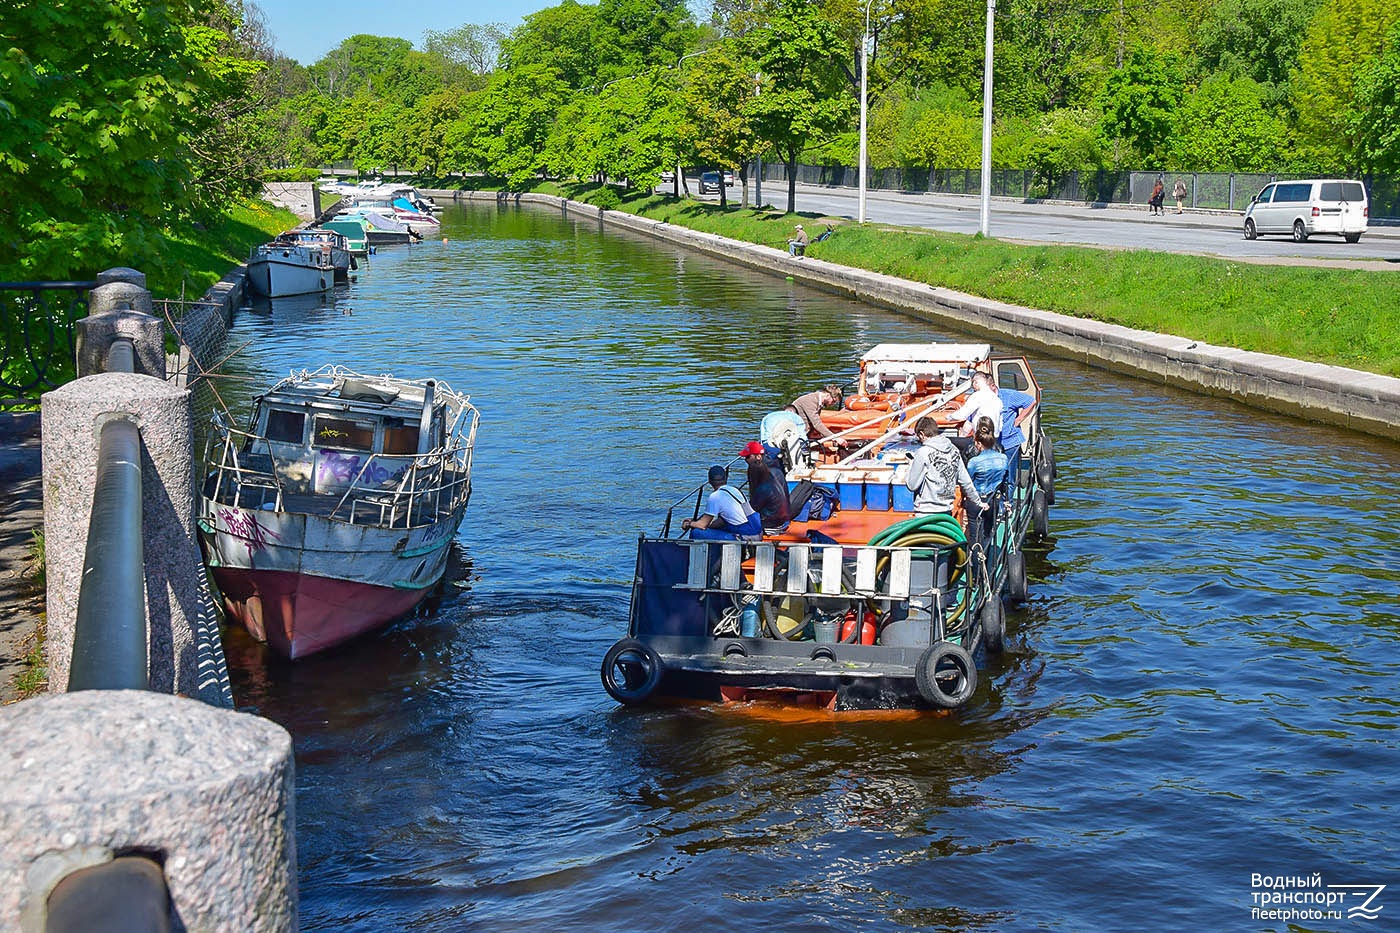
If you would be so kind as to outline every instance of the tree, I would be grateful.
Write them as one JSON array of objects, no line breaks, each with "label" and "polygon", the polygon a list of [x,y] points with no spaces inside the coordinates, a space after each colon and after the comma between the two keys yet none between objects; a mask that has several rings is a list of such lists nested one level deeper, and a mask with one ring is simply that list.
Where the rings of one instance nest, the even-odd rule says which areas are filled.
[{"label": "tree", "polygon": [[1357,164],[1363,171],[1400,175],[1400,24],[1390,30],[1384,54],[1360,66],[1356,75],[1353,101],[1347,113],[1347,123],[1350,136],[1356,141],[1355,155]]},{"label": "tree", "polygon": [[1286,90],[1291,71],[1296,67],[1300,46],[1318,0],[1219,0],[1201,23],[1197,39],[1199,73],[1205,75],[1220,72],[1230,77],[1248,77],[1266,89]]},{"label": "tree", "polygon": [[[676,132],[681,146],[701,164],[737,170],[742,180],[744,203],[748,201],[747,162],[757,156],[759,145],[751,119],[749,109],[754,90],[754,65],[740,56],[735,44],[720,44],[712,47],[686,64],[681,92],[683,115],[677,122]],[[721,206],[727,204],[727,188],[721,184]]]},{"label": "tree", "polygon": [[1140,156],[1150,159],[1157,158],[1167,142],[1173,129],[1176,108],[1181,98],[1180,82],[1171,61],[1145,47],[1138,46],[1124,65],[1109,76],[1103,94],[1103,129],[1110,138],[1129,141]]},{"label": "tree", "polygon": [[1170,167],[1194,171],[1222,171],[1263,172],[1276,169],[1284,152],[1286,135],[1282,123],[1264,106],[1265,88],[1251,79],[1218,74],[1206,79],[1184,103],[1169,151]]},{"label": "tree", "polygon": [[1358,67],[1384,54],[1388,32],[1400,19],[1400,4],[1392,0],[1326,0],[1310,22],[1301,52],[1299,69],[1292,80],[1293,101],[1298,113],[1297,130],[1301,160],[1317,171],[1356,168],[1360,141],[1344,119],[1351,106]]},{"label": "tree", "polygon": [[[465,24],[454,29],[441,31],[429,30],[424,33],[424,51],[441,57],[464,75],[479,79],[483,78],[496,70],[502,44],[508,34],[505,26],[501,24]],[[461,76],[455,76],[455,83],[463,83],[474,87],[478,81],[464,81]]]},{"label": "tree", "polygon": [[544,155],[551,128],[557,113],[567,98],[567,88],[553,68],[540,64],[510,68],[497,74],[480,96],[473,133],[472,147],[489,171],[506,179],[510,185],[519,187],[527,184],[547,165]]},{"label": "tree", "polygon": [[749,117],[758,137],[778,151],[788,169],[788,212],[795,211],[796,166],[799,155],[810,143],[841,127],[856,108],[839,64],[847,52],[834,27],[822,18],[815,6],[803,0],[777,0],[766,25],[750,33],[745,39],[762,76],[759,92],[747,105]]},{"label": "tree", "polygon": [[141,265],[149,231],[184,217],[204,215],[219,206],[220,193],[246,190],[252,181],[239,152],[228,149],[240,139],[216,121],[240,117],[248,76],[260,67],[243,55],[232,34],[239,19],[222,0],[173,0],[155,5],[118,0],[10,0],[0,23],[0,186],[0,264],[10,276],[63,278],[112,264]]},{"label": "tree", "polygon": [[363,90],[382,90],[380,77],[405,59],[412,50],[412,44],[406,39],[359,34],[348,38],[308,69],[309,79],[315,87],[327,96],[340,99],[348,99]]},{"label": "tree", "polygon": [[597,7],[581,5],[574,0],[566,0],[557,6],[543,9],[526,16],[521,26],[514,30],[501,46],[500,55],[502,65],[506,71],[534,67],[550,68],[566,86],[577,89],[597,83],[600,50],[596,41]]}]

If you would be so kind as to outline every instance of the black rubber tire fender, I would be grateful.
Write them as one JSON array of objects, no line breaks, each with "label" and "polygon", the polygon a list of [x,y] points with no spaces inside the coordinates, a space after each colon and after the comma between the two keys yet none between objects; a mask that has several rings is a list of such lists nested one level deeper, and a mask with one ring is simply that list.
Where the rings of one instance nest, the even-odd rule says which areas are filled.
[{"label": "black rubber tire fender", "polygon": [[616,701],[628,705],[643,704],[659,686],[664,668],[662,660],[658,653],[648,645],[634,638],[624,638],[615,643],[604,656],[600,672],[604,688]]},{"label": "black rubber tire fender", "polygon": [[1037,488],[1032,493],[1030,505],[1031,511],[1031,532],[1042,540],[1048,536],[1048,501],[1043,489]]},{"label": "black rubber tire fender", "polygon": [[946,641],[940,641],[932,645],[920,656],[915,669],[915,680],[920,696],[931,705],[944,709],[955,709],[967,703],[977,689],[977,669],[970,653],[959,645]]},{"label": "black rubber tire fender", "polygon": [[991,654],[1000,654],[1004,649],[1005,621],[1005,611],[1001,598],[994,594],[984,604],[979,613],[979,621],[982,631],[982,641],[987,652]]},{"label": "black rubber tire fender", "polygon": [[1014,603],[1024,602],[1028,596],[1028,587],[1024,552],[1017,550],[1007,554],[1007,566],[1006,589],[1008,598]]}]

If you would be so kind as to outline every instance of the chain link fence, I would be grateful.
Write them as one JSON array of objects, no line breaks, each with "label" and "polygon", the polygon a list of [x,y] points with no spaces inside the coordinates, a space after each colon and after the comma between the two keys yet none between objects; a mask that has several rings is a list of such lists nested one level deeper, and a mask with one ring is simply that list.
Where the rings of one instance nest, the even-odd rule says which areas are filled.
[{"label": "chain link fence", "polygon": [[[994,169],[991,174],[991,195],[1029,200],[1069,201],[1090,204],[1147,204],[1155,181],[1161,176],[1169,205],[1177,179],[1184,181],[1188,190],[1182,206],[1202,210],[1243,211],[1255,194],[1272,181],[1309,177],[1304,175],[1249,173],[1198,173],[1122,170],[1071,171],[1054,177],[1023,169]],[[867,180],[867,189],[942,194],[981,195],[981,169],[871,168]],[[1400,222],[1400,179],[1383,176],[1362,176],[1368,191],[1371,219]],[[854,187],[859,185],[858,169],[846,166],[797,165],[796,180],[803,184]],[[788,176],[782,163],[763,163],[763,181],[785,184]]]}]

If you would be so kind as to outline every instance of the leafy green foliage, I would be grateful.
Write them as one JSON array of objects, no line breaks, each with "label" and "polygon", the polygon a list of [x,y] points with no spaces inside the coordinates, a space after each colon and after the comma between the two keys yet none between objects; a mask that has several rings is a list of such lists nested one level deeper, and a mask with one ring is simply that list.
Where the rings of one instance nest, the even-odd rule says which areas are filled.
[{"label": "leafy green foliage", "polygon": [[1400,175],[1400,24],[1391,28],[1384,53],[1379,57],[1363,64],[1357,69],[1353,104],[1346,115],[1351,137],[1356,141],[1356,162],[1362,170]]},{"label": "leafy green foliage", "polygon": [[1150,160],[1161,154],[1172,132],[1175,110],[1181,98],[1181,82],[1170,60],[1146,47],[1138,46],[1123,67],[1108,77],[1103,94],[1103,125],[1109,136],[1128,140],[1141,156]]},{"label": "leafy green foliage", "polygon": [[130,0],[74,0],[59,5],[43,0],[12,0],[0,22],[0,209],[0,271],[7,276],[53,278],[81,276],[113,264],[138,265],[157,241],[159,227],[187,216],[209,216],[225,198],[251,190],[261,166],[246,162],[249,79],[262,65],[245,57],[231,35],[237,21],[222,0],[174,0],[156,5]]},{"label": "leafy green foliage", "polygon": [[1300,67],[1292,82],[1293,101],[1298,113],[1297,132],[1301,159],[1307,168],[1339,164],[1351,169],[1358,165],[1360,140],[1355,134],[1360,131],[1360,122],[1343,120],[1352,102],[1358,66],[1384,54],[1389,31],[1400,21],[1400,4],[1392,0],[1326,0],[1311,21],[1300,53]]},{"label": "leafy green foliage", "polygon": [[795,168],[799,154],[809,143],[839,129],[858,104],[845,90],[847,86],[839,66],[845,51],[833,24],[822,18],[818,9],[804,0],[778,0],[769,13],[767,24],[746,37],[746,46],[761,75],[759,92],[748,104],[749,119],[757,136],[780,154],[787,165],[789,182],[788,211],[795,205]]},{"label": "leafy green foliage", "polygon": [[1260,172],[1275,170],[1286,156],[1286,128],[1265,106],[1265,89],[1253,80],[1218,74],[1206,79],[1185,102],[1178,116],[1176,132],[1171,142],[1169,165],[1184,170]]}]

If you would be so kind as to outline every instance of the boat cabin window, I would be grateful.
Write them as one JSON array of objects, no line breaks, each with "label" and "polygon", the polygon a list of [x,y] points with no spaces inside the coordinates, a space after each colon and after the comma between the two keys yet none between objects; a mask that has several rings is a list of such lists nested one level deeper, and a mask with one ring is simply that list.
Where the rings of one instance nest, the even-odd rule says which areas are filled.
[{"label": "boat cabin window", "polygon": [[999,388],[1005,388],[1025,392],[1033,392],[1024,364],[1018,360],[1011,361],[998,361],[995,365],[995,380]]},{"label": "boat cabin window", "polygon": [[305,439],[305,412],[273,409],[268,412],[265,432],[265,436],[269,441],[302,445]]},{"label": "boat cabin window", "polygon": [[374,439],[374,423],[369,421],[361,421],[325,416],[317,416],[315,420],[315,430],[314,441],[316,446],[351,450],[372,451]]},{"label": "boat cabin window", "polygon": [[417,423],[407,423],[403,420],[393,419],[386,422],[384,435],[383,450],[384,454],[397,454],[412,455],[417,453],[419,437],[419,427]]}]

